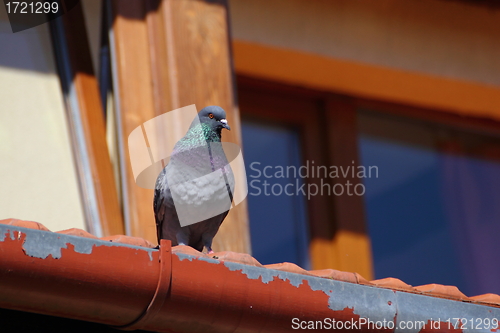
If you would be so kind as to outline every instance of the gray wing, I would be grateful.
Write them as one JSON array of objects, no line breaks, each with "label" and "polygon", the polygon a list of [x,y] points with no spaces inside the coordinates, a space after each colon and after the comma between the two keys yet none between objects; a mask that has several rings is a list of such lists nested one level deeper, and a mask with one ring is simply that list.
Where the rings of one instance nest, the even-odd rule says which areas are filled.
[{"label": "gray wing", "polygon": [[162,190],[163,188],[162,184],[164,180],[165,176],[165,168],[160,173],[157,179],[155,186],[154,198],[153,203],[153,207],[155,218],[157,233],[158,245],[162,237],[162,227],[165,215],[165,208],[166,208],[164,204],[167,198],[166,199],[165,191]]},{"label": "gray wing", "polygon": [[157,233],[158,242],[159,244],[161,239],[171,240],[173,246],[178,245],[176,235],[181,228],[169,186],[167,180],[167,165],[159,175],[156,182],[153,204]]},{"label": "gray wing", "polygon": [[[222,169],[225,181],[222,185],[215,187],[218,189],[211,195],[214,197],[218,197],[225,202],[229,196],[230,200],[226,210],[218,214],[199,223],[196,223],[189,226],[191,237],[193,242],[190,245],[201,251],[204,245],[210,247],[213,239],[217,233],[222,223],[228,214],[233,197],[234,185],[234,176],[229,165]],[[204,188],[200,193],[205,191]]]}]

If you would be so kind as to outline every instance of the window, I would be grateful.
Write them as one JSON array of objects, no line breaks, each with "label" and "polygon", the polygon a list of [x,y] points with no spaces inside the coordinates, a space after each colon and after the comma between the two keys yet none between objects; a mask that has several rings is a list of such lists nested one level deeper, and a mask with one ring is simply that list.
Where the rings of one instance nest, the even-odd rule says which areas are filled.
[{"label": "window", "polygon": [[307,220],[305,208],[305,196],[295,190],[303,184],[303,179],[294,177],[292,171],[298,169],[302,163],[301,152],[301,146],[297,129],[289,127],[256,122],[243,121],[242,130],[246,169],[249,185],[248,201],[252,247],[253,256],[263,264],[269,264],[281,262],[293,262],[306,269],[310,267],[308,249],[308,239]]},{"label": "window", "polygon": [[[292,139],[281,144],[273,135],[292,136],[297,133],[296,147],[302,156],[301,165],[314,160],[316,165],[337,166],[361,165],[368,171],[373,165],[372,176],[361,178],[366,192],[363,196],[333,195],[318,195],[304,200],[309,233],[309,253],[312,269],[331,268],[359,273],[370,280],[373,265],[375,278],[395,277],[413,285],[436,283],[456,286],[467,296],[490,292],[500,293],[500,267],[494,263],[500,262],[500,200],[500,124],[495,121],[379,101],[373,101],[292,87],[239,77],[240,106],[244,122],[244,151],[248,175],[253,175],[249,165],[254,160],[270,154],[268,163],[286,163],[284,158],[268,152],[278,149],[289,150]],[[292,203],[287,201],[274,204],[265,196],[260,198],[264,203],[257,205],[249,198],[250,224],[260,217],[261,205],[278,207],[291,232],[295,222],[286,215]],[[323,179],[334,185],[346,179]],[[252,229],[253,237],[263,231],[259,227]],[[286,257],[272,257],[272,261],[287,261]],[[313,183],[319,179],[305,178],[305,184]],[[259,257],[267,255],[256,252]]]},{"label": "window", "polygon": [[436,283],[458,286],[461,291],[468,295],[500,291],[499,275],[500,269],[494,263],[500,261],[500,243],[498,237],[500,230],[500,211],[499,207],[500,187],[500,137],[479,131],[472,132],[449,125],[364,110],[359,110],[358,115],[360,155],[363,165],[378,165],[379,177],[364,179],[367,191],[365,196],[367,219],[373,250],[375,274],[377,278],[393,276],[413,285]]},{"label": "window", "polygon": [[[347,110],[349,117],[344,117],[344,103],[330,103],[329,96],[319,92],[265,82],[238,76],[238,96],[243,124],[243,150],[246,166],[249,194],[248,198],[253,255],[264,263],[291,261],[305,268],[320,269],[333,268],[346,271],[356,271],[367,278],[371,278],[371,260],[364,224],[362,200],[359,196],[334,195],[332,189],[338,180],[312,172],[313,167],[327,167],[331,164],[340,163],[350,166],[357,157],[356,135],[349,129],[349,138],[340,142],[329,133],[345,133],[344,124],[349,128],[356,125],[352,110]],[[267,169],[273,174],[269,177],[252,178],[266,166],[292,168],[281,177],[277,168]],[[295,190],[292,196],[283,193],[276,195],[272,193],[273,184],[275,192]],[[268,196],[263,193],[263,180],[268,180]],[[252,183],[262,191],[259,195],[250,182],[256,179],[262,183]],[[254,162],[260,162],[255,171],[249,166]],[[270,222],[273,226],[273,236],[266,227]],[[305,167],[309,172],[298,173],[299,168]],[[279,239],[284,243],[272,244]],[[299,186],[304,187],[296,193]],[[342,127],[340,132],[335,127]],[[272,246],[278,246],[281,251]]]}]

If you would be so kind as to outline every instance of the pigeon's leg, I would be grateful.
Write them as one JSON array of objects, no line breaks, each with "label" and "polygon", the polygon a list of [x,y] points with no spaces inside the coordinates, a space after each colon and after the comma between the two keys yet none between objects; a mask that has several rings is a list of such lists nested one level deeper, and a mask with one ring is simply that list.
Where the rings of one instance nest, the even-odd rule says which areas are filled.
[{"label": "pigeon's leg", "polygon": [[213,236],[205,234],[202,236],[202,240],[204,245],[207,250],[207,254],[213,254],[214,252],[212,249],[212,244]]},{"label": "pigeon's leg", "polygon": [[188,245],[189,243],[189,229],[187,228],[182,228],[176,233],[176,237],[178,245]]}]

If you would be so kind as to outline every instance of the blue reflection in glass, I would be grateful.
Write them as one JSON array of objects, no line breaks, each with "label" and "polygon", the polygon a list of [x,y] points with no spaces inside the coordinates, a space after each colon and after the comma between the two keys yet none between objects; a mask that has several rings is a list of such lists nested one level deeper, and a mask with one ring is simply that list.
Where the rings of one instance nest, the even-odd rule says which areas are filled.
[{"label": "blue reflection in glass", "polygon": [[[302,194],[297,195],[296,191],[297,185],[303,185],[302,180],[285,173],[283,178],[278,172],[280,166],[284,168],[291,166],[298,168],[301,164],[301,152],[298,132],[292,128],[243,121],[242,126],[243,150],[248,183],[248,201],[252,250],[253,256],[263,264],[268,264],[284,262],[292,262],[306,269],[310,268],[308,245],[308,232],[305,199]],[[286,184],[290,184],[286,190],[294,195],[288,195],[284,193]]]}]

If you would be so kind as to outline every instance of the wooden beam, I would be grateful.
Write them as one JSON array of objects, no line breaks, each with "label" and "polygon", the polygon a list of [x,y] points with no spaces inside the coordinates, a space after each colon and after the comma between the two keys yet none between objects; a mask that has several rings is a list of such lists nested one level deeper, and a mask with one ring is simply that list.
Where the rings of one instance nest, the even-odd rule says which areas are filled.
[{"label": "wooden beam", "polygon": [[337,257],[333,267],[344,271],[357,272],[370,281],[373,277],[373,273],[370,238],[367,232],[363,198],[364,191],[362,181],[358,176],[358,167],[359,163],[357,135],[356,108],[352,99],[333,97],[326,99],[326,108],[327,140],[329,147],[329,154],[330,166],[351,170],[344,175],[339,171],[339,177],[330,179],[337,188],[331,198],[334,213],[335,233],[332,239],[328,242],[312,244],[312,252],[323,251],[325,247],[334,252]]},{"label": "wooden beam", "polygon": [[144,238],[156,244],[156,230],[152,206],[153,196],[153,190],[142,188],[136,185],[131,168],[128,146],[128,136],[136,128],[155,116],[151,80],[151,69],[148,38],[148,28],[145,20],[146,14],[145,2],[138,0],[118,1],[112,1],[112,37],[110,41],[112,52],[114,68],[114,84],[115,98],[117,102],[116,115],[120,156],[120,169],[122,184],[123,209],[126,228],[126,234]]},{"label": "wooden beam", "polygon": [[[86,217],[88,221],[92,219],[100,223],[100,227],[89,225],[90,230],[100,234],[99,237],[123,233],[124,227],[109,154],[106,142],[104,116],[99,93],[97,81],[93,70],[91,57],[81,3],[77,3],[74,8],[61,17],[62,25],[60,21],[51,23],[60,64],[67,64],[60,67],[60,73],[68,78],[63,83],[68,107],[72,107],[71,100],[75,100],[78,104],[76,109],[71,113],[77,117],[72,118],[72,130],[75,131],[77,127],[82,129],[83,135],[82,141],[78,146],[83,147],[84,151],[75,148],[78,163],[82,163],[86,169],[80,172],[80,180],[84,183],[82,172],[87,172],[92,180],[92,186],[81,185],[87,189],[82,195],[88,197],[83,199],[87,213]],[[90,195],[95,205],[96,212],[90,212],[93,208],[88,206]],[[78,140],[76,133],[73,133],[73,138]],[[74,92],[70,87],[74,87]],[[91,216],[96,216],[95,220]]]},{"label": "wooden beam", "polygon": [[[160,55],[166,51],[166,61],[155,63],[159,66],[153,72],[162,73],[159,86],[165,89],[157,94],[157,99],[166,100],[164,96],[170,96],[170,110],[187,105],[195,104],[199,110],[207,105],[220,105],[227,113],[227,118],[232,130],[223,134],[223,141],[235,143],[241,147],[241,129],[239,112],[234,97],[234,88],[229,41],[228,12],[228,6],[226,1],[209,1],[165,0],[160,4],[159,11],[164,28],[163,32],[165,40],[163,49],[158,43],[154,46],[161,52],[155,53]],[[250,252],[250,240],[246,200],[231,210],[214,241],[214,250],[229,250],[239,252]],[[234,170],[236,175],[241,181],[245,181],[241,170]],[[166,72],[161,66],[168,66]],[[162,112],[169,111],[163,108]]]},{"label": "wooden beam", "polygon": [[[198,110],[209,105],[219,105],[227,111],[227,118],[232,130],[223,134],[223,141],[232,142],[241,146],[240,122],[238,109],[235,103],[229,43],[228,18],[227,2],[223,1],[181,0],[145,1],[114,1],[115,17],[113,27],[115,38],[116,61],[118,76],[121,116],[124,121],[121,126],[123,142],[126,146],[126,138],[134,128],[157,115],[188,105],[195,104]],[[124,155],[127,166],[127,188],[131,234],[143,237],[156,242],[154,231],[154,219],[152,213],[152,191],[138,189],[131,177],[128,156]],[[214,241],[214,250],[228,250],[240,252],[250,252],[250,247],[246,201],[230,211]],[[243,174],[237,172],[236,177],[243,181]]]}]

